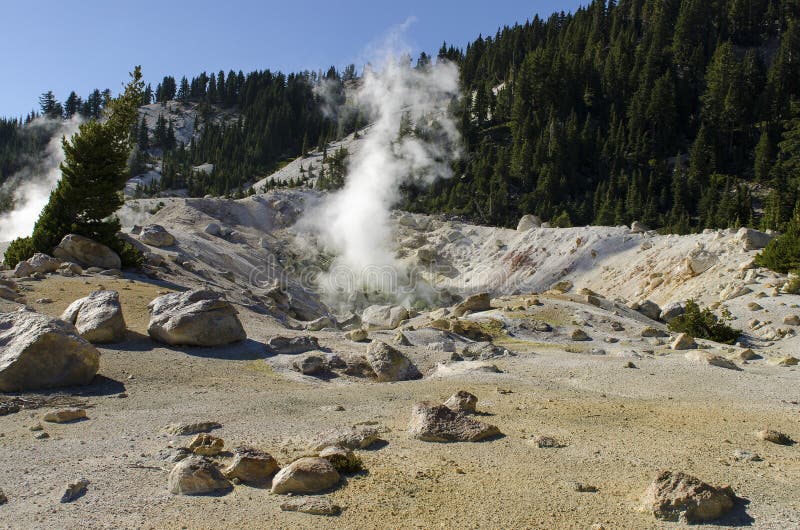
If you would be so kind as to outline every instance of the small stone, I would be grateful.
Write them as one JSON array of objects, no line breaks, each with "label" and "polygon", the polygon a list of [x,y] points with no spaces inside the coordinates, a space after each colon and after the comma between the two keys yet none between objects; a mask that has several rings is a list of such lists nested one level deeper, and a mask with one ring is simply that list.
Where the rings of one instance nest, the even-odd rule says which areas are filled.
[{"label": "small stone", "polygon": [[315,355],[308,355],[292,363],[293,369],[305,375],[315,375],[326,370],[326,366],[325,360],[321,356]]},{"label": "small stone", "polygon": [[29,427],[29,430],[33,432],[38,432],[43,430],[43,426],[39,423],[40,424],[36,424]]},{"label": "small stone", "polygon": [[672,343],[670,347],[673,350],[686,350],[695,348],[696,344],[694,338],[689,335],[685,333],[680,333]]},{"label": "small stone", "polygon": [[585,484],[578,482],[573,484],[574,491],[582,493],[594,493],[598,492],[598,488],[592,485]]},{"label": "small stone", "polygon": [[567,446],[555,438],[550,436],[539,436],[532,440],[536,446],[540,448],[562,448]]},{"label": "small stone", "polygon": [[324,432],[317,435],[312,441],[310,445],[310,450],[319,452],[329,446],[337,446],[349,449],[366,449],[380,441],[379,431],[375,427],[362,426],[361,427],[341,430],[333,430]]},{"label": "small stone", "polygon": [[763,307],[759,304],[755,302],[749,302],[747,305],[748,310],[753,311],[759,311],[763,309]]},{"label": "small stone", "polygon": [[52,423],[68,423],[87,418],[86,410],[79,408],[70,408],[66,409],[63,409],[45,414],[43,420]]},{"label": "small stone", "polygon": [[629,361],[623,366],[626,368],[632,369],[636,369],[637,367],[633,362]]},{"label": "small stone", "polygon": [[281,336],[275,336],[267,342],[267,346],[271,352],[275,354],[294,355],[309,352],[307,351],[319,350],[320,346],[316,338],[312,336],[303,336],[290,338]]},{"label": "small stone", "polygon": [[796,357],[792,356],[788,356],[783,358],[778,361],[777,360],[777,365],[780,366],[797,366],[800,361]]},{"label": "small stone", "polygon": [[363,342],[367,340],[368,336],[368,332],[362,328],[358,328],[347,332],[344,335],[346,339],[355,342]]},{"label": "small stone", "polygon": [[85,494],[87,488],[90,483],[86,478],[81,478],[65,487],[65,491],[60,500],[61,503],[69,503],[79,498]]},{"label": "small stone", "polygon": [[8,498],[7,497],[1,489],[0,490],[0,505],[3,505],[7,503],[8,502]]},{"label": "small stone", "polygon": [[336,485],[340,479],[339,474],[330,462],[324,458],[314,457],[303,457],[293,462],[279,471],[273,479],[271,491],[276,494],[295,493],[315,493],[329,489]]},{"label": "small stone", "polygon": [[794,441],[787,435],[778,431],[768,429],[760,431],[756,434],[759,439],[779,445],[793,445]]},{"label": "small stone", "polygon": [[733,452],[732,458],[737,461],[748,462],[759,462],[763,460],[758,454],[746,451],[740,449]]},{"label": "small stone", "polygon": [[478,399],[475,395],[465,391],[458,391],[447,399],[443,404],[455,412],[472,413],[476,412],[476,407]]},{"label": "small stone", "polygon": [[291,498],[280,505],[281,511],[287,511],[304,513],[314,515],[335,516],[341,514],[341,507],[333,503],[328,498],[312,497],[314,498],[304,497],[298,497],[296,498]]},{"label": "small stone", "polygon": [[748,348],[735,353],[730,357],[731,360],[746,361],[754,360],[760,357],[752,351],[754,350]]},{"label": "small stone", "polygon": [[586,332],[581,329],[576,329],[571,332],[570,339],[573,341],[586,341],[591,340],[589,336]]},{"label": "small stone", "polygon": [[666,337],[669,335],[664,331],[660,329],[650,326],[646,326],[640,331],[640,336],[646,338],[657,338]]},{"label": "small stone", "polygon": [[205,456],[215,456],[221,452],[224,446],[224,442],[221,438],[215,437],[206,433],[199,433],[194,439],[189,446],[189,450],[198,455]]},{"label": "small stone", "polygon": [[46,432],[42,431],[38,432],[34,435],[34,438],[40,440],[49,439],[50,435]]},{"label": "small stone", "polygon": [[799,316],[795,314],[791,315],[784,316],[783,323],[786,325],[796,326],[800,326],[800,316]]}]

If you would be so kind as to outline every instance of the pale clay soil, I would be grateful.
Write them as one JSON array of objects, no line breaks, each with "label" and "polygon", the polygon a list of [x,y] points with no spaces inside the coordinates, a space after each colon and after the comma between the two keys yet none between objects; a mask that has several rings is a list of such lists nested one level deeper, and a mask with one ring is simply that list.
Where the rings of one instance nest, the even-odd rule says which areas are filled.
[{"label": "pale clay soil", "polygon": [[[400,260],[413,260],[417,246],[430,246],[456,273],[431,280],[461,295],[482,290],[521,296],[497,297],[492,311],[469,318],[502,321],[510,335],[501,334],[494,341],[519,355],[492,360],[504,373],[430,376],[451,354],[424,346],[401,347],[427,377],[415,382],[377,383],[345,377],[323,380],[300,375],[289,368],[294,356],[268,356],[264,343],[274,336],[308,334],[284,328],[274,310],[271,317],[248,309],[265,291],[252,285],[252,268],[268,262],[267,281],[299,257],[291,228],[303,203],[315,196],[278,192],[237,201],[168,199],[155,216],[146,212],[162,200],[131,202],[121,214],[126,225],[145,221],[162,223],[177,239],[175,247],[156,249],[169,263],[156,280],[126,273],[126,279],[96,276],[19,281],[31,308],[58,316],[69,303],[101,287],[118,290],[129,332],[126,342],[102,348],[100,375],[93,386],[57,391],[86,400],[88,420],[64,425],[41,423],[51,438],[37,441],[31,429],[49,409],[27,410],[0,417],[0,486],[10,501],[0,507],[1,528],[507,528],[679,528],[641,511],[639,499],[660,468],[685,472],[716,485],[730,484],[741,500],[730,516],[704,528],[800,528],[800,448],[760,442],[754,432],[772,427],[800,441],[800,368],[775,366],[775,359],[800,353],[800,337],[790,332],[784,339],[763,339],[765,328],[784,328],[783,316],[799,312],[800,296],[768,294],[787,278],[761,270],[746,295],[724,302],[760,359],[741,366],[742,372],[688,362],[683,354],[640,337],[641,327],[655,324],[619,303],[611,310],[594,307],[575,293],[588,286],[610,301],[651,299],[661,304],[696,297],[704,306],[717,301],[725,284],[742,281],[739,266],[756,254],[742,250],[727,231],[685,237],[632,234],[625,228],[537,229],[524,233],[415,217],[420,227],[398,226],[396,241],[420,240],[398,250]],[[374,422],[387,443],[359,452],[366,469],[326,494],[344,510],[333,518],[280,511],[282,496],[241,484],[225,496],[177,497],[166,491],[170,464],[158,455],[169,446],[186,446],[191,438],[167,435],[167,424],[198,420],[219,421],[227,450],[245,443],[273,454],[282,466],[303,453],[316,432]],[[169,290],[205,285],[222,291],[238,306],[249,340],[222,348],[169,348],[147,338],[148,302]],[[409,439],[406,431],[413,403],[422,400],[443,400],[459,389],[478,395],[481,420],[497,425],[505,437],[480,443],[435,444]],[[680,275],[681,260],[698,244],[718,255],[716,265],[697,277]],[[342,332],[313,332],[324,348],[339,354],[365,352],[367,345],[345,341]],[[569,295],[539,295],[543,305],[520,308],[529,293],[541,292],[564,278],[576,284]],[[81,476],[91,481],[86,494],[70,504],[58,503],[66,485]],[[292,283],[293,310],[315,312],[319,304]],[[521,332],[520,322],[543,319],[555,328],[553,333]],[[211,221],[237,230],[230,238],[212,237],[202,230]],[[531,441],[539,435],[552,435],[567,446],[541,450]],[[763,462],[736,462],[731,456],[738,449],[759,453]],[[567,337],[579,324],[594,340],[577,343]],[[711,352],[727,356],[739,349],[704,342]],[[576,493],[575,481],[599,488],[597,493]],[[748,322],[755,318],[769,323],[764,329],[750,330]],[[369,337],[391,342],[393,332],[372,332]],[[16,304],[0,300],[0,311],[16,310]],[[755,300],[765,309],[753,312],[746,306]],[[609,325],[616,320],[626,329],[616,333]],[[591,348],[603,348],[607,355],[590,355]]]}]

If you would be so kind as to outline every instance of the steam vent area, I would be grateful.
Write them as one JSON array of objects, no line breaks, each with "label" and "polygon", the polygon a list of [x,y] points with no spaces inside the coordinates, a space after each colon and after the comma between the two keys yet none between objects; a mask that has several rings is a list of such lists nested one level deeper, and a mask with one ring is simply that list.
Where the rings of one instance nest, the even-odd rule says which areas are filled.
[{"label": "steam vent area", "polygon": [[[754,266],[754,257],[772,236],[748,229],[711,231],[689,236],[661,235],[642,227],[550,228],[528,215],[516,230],[473,225],[441,217],[387,211],[385,240],[365,241],[365,249],[384,249],[395,275],[334,271],[330,243],[307,229],[307,213],[317,210],[325,195],[311,190],[278,190],[237,200],[168,198],[128,200],[120,212],[124,236],[147,260],[139,268],[120,270],[113,251],[81,236],[67,236],[52,256],[38,255],[2,273],[0,329],[0,436],[4,505],[0,507],[0,525],[11,527],[84,527],[463,528],[667,528],[689,522],[700,528],[736,527],[787,528],[800,525],[795,486],[800,481],[797,350],[800,303],[787,276]],[[700,308],[724,310],[738,334],[729,345],[675,331],[673,323]]]}]

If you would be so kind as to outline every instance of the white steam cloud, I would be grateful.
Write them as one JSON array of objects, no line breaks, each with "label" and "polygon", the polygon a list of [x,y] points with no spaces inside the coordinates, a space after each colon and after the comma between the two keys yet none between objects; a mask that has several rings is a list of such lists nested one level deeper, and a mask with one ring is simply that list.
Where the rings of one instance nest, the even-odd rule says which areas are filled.
[{"label": "white steam cloud", "polygon": [[0,214],[0,240],[10,241],[18,237],[25,237],[31,235],[34,225],[60,178],[60,165],[64,158],[61,141],[63,137],[71,138],[77,131],[81,121],[77,116],[66,121],[38,118],[26,126],[33,129],[42,128],[52,131],[52,136],[41,156],[30,161],[25,167],[8,178],[3,184],[0,194],[13,196],[13,210]]},{"label": "white steam cloud", "polygon": [[327,252],[335,257],[328,272],[317,279],[320,286],[329,297],[328,302],[339,307],[351,305],[357,293],[376,293],[403,302],[411,301],[397,294],[397,286],[409,278],[395,257],[390,212],[401,198],[400,189],[403,184],[413,182],[429,185],[439,178],[451,177],[451,161],[458,156],[459,136],[455,122],[447,112],[449,105],[459,94],[458,71],[456,65],[443,61],[422,69],[412,68],[407,54],[403,58],[393,55],[382,61],[381,65],[367,68],[353,100],[370,118],[371,124],[363,133],[362,143],[350,159],[349,169],[343,189],[327,196],[301,220],[300,228],[313,231]]}]

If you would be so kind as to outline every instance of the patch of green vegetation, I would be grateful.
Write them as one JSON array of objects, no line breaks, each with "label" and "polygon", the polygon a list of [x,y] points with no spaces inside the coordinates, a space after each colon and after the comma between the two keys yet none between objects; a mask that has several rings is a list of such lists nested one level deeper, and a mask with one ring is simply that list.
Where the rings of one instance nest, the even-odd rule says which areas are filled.
[{"label": "patch of green vegetation", "polygon": [[726,344],[734,344],[742,332],[728,325],[732,318],[728,310],[723,308],[719,317],[708,308],[700,309],[699,305],[693,300],[687,300],[684,314],[672,320],[668,325],[671,331],[679,333],[686,333],[695,338],[700,338]]},{"label": "patch of green vegetation", "polygon": [[502,321],[495,319],[486,320],[477,322],[481,330],[486,334],[490,336],[494,339],[500,337],[507,336],[504,328],[504,324]]},{"label": "patch of green vegetation", "polygon": [[279,375],[275,372],[273,368],[269,363],[264,360],[255,360],[247,362],[244,366],[245,370],[276,378],[279,378]]}]

